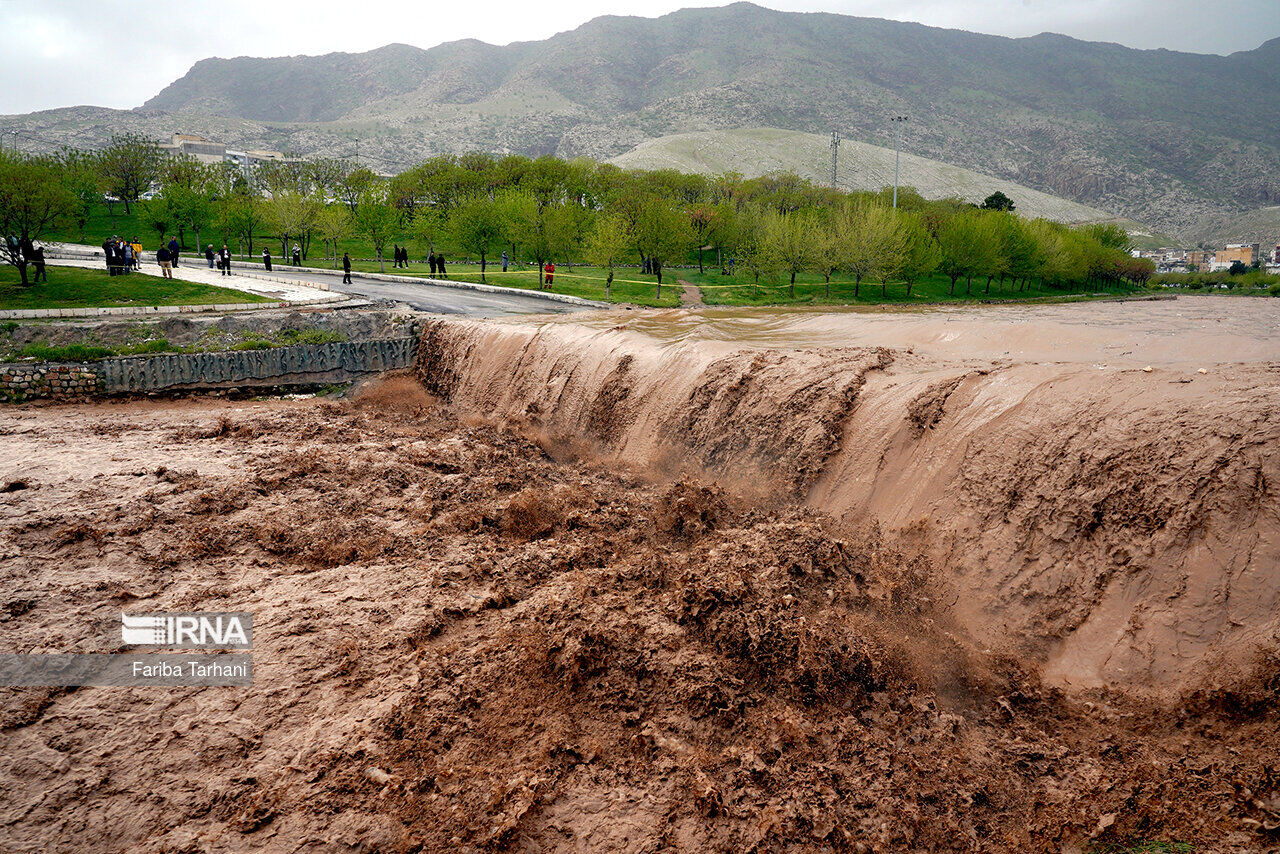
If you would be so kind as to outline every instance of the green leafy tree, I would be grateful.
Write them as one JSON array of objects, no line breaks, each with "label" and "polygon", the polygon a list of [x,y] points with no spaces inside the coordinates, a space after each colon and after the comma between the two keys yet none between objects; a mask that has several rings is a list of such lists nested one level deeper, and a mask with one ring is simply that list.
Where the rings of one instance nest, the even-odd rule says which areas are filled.
[{"label": "green leafy tree", "polygon": [[354,217],[354,226],[357,233],[369,239],[378,258],[380,271],[385,273],[385,263],[383,255],[385,244],[394,236],[399,226],[399,213],[389,202],[389,192],[386,183],[381,181],[372,181],[367,184],[357,200]]},{"label": "green leafy tree", "polygon": [[98,170],[104,190],[124,202],[126,214],[131,213],[131,205],[159,179],[164,156],[155,141],[136,133],[125,133],[113,136],[110,145],[100,152],[96,160]]},{"label": "green leafy tree", "polygon": [[587,260],[592,264],[606,270],[606,299],[612,299],[611,288],[614,279],[615,267],[625,258],[634,242],[634,237],[629,231],[625,219],[616,213],[606,213],[597,218],[585,248]]},{"label": "green leafy tree", "polygon": [[485,281],[487,255],[496,246],[500,245],[507,226],[507,221],[500,206],[486,195],[475,195],[460,203],[453,211],[449,218],[449,228],[456,243],[465,253],[479,255],[481,268],[481,282]]},{"label": "green leafy tree", "polygon": [[332,266],[336,269],[337,257],[337,251],[339,243],[349,238],[354,232],[354,224],[352,215],[346,206],[337,204],[323,206],[316,220],[316,233],[324,243],[327,255],[332,260]]},{"label": "green leafy tree", "polygon": [[305,259],[309,253],[310,245],[315,233],[323,207],[318,198],[292,190],[283,190],[276,193],[270,201],[265,203],[267,211],[266,222],[281,244],[281,259],[289,257],[289,240],[298,242],[301,256]]},{"label": "green leafy tree", "polygon": [[941,260],[939,268],[950,280],[951,285],[949,293],[954,296],[957,280],[963,276],[971,283],[971,278],[993,265],[998,250],[994,230],[989,227],[981,214],[971,210],[960,212],[948,218],[938,230],[937,238],[941,251]]},{"label": "green leafy tree", "polygon": [[844,266],[855,278],[855,299],[860,296],[860,286],[863,279],[880,280],[885,289],[890,276],[902,266],[905,249],[893,210],[875,202],[858,200],[846,206],[837,223],[841,241],[840,250]]},{"label": "green leafy tree", "polygon": [[667,260],[683,255],[693,242],[693,233],[687,216],[670,203],[656,196],[651,196],[642,204],[637,216],[633,233],[639,250],[643,256],[650,260],[657,282],[656,296],[661,299],[662,269]]},{"label": "green leafy tree", "polygon": [[941,261],[941,250],[926,226],[921,216],[911,212],[899,212],[899,227],[904,247],[903,262],[899,274],[906,284],[906,296],[910,298],[913,285],[922,278],[931,274],[937,269]]},{"label": "green leafy tree", "polygon": [[789,274],[789,297],[795,298],[795,282],[797,274],[812,269],[818,265],[819,240],[818,231],[810,217],[800,213],[776,213],[768,210],[763,223],[763,231],[769,254],[776,259],[779,269],[785,274]]},{"label": "green leafy tree", "polygon": [[3,242],[3,260],[18,268],[21,284],[27,285],[27,253],[45,234],[74,213],[79,201],[64,181],[57,160],[45,157],[30,157],[8,151],[0,153],[0,238]]},{"label": "green leafy tree", "polygon": [[984,200],[981,206],[982,209],[1010,212],[1014,210],[1015,206],[1012,200],[1005,194],[1001,191],[995,191]]}]

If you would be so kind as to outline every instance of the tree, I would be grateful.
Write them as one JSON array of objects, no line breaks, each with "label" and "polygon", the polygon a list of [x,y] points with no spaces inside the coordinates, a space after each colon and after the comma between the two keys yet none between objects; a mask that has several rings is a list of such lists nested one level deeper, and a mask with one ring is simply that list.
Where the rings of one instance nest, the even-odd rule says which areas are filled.
[{"label": "tree", "polygon": [[738,221],[734,236],[733,251],[736,261],[745,266],[752,275],[754,285],[758,287],[760,276],[773,276],[780,267],[780,261],[774,253],[774,247],[768,239],[764,223],[764,209],[754,208],[743,212]]},{"label": "tree", "polygon": [[399,225],[399,212],[389,204],[388,188],[385,182],[375,181],[367,184],[359,196],[355,207],[354,226],[356,232],[368,238],[374,247],[379,263],[380,271],[385,272],[383,253],[386,241],[391,239]]},{"label": "tree", "polygon": [[339,198],[355,213],[361,200],[366,197],[370,190],[378,184],[380,180],[370,169],[359,167],[349,171],[339,179],[335,188]]},{"label": "tree", "polygon": [[325,205],[321,210],[316,221],[316,232],[325,244],[326,250],[332,260],[332,266],[336,268],[338,244],[353,233],[354,225],[350,211],[343,205]]},{"label": "tree", "polygon": [[310,244],[315,232],[323,206],[317,198],[292,190],[285,190],[276,193],[267,205],[267,214],[266,219],[274,234],[281,242],[281,258],[289,257],[288,244],[291,238],[299,242],[300,255],[305,259],[309,252]]},{"label": "tree", "polygon": [[81,241],[85,236],[85,229],[93,204],[102,199],[101,182],[97,170],[96,156],[92,153],[65,147],[56,158],[57,167],[61,174],[63,183],[74,196],[76,201],[70,216],[76,225]]},{"label": "tree", "polygon": [[776,259],[780,270],[790,275],[789,296],[794,299],[796,274],[816,266],[818,252],[816,230],[811,218],[799,213],[776,213],[768,211],[763,224],[764,239],[768,245],[768,253]]},{"label": "tree", "polygon": [[130,203],[135,201],[159,178],[163,155],[155,142],[139,134],[127,133],[113,136],[110,145],[98,155],[97,166],[105,190],[124,202],[126,214],[131,212]]},{"label": "tree", "polygon": [[960,277],[964,277],[971,282],[971,278],[991,266],[996,258],[997,248],[995,235],[981,215],[971,209],[954,214],[939,229],[937,238],[941,251],[940,269],[951,281],[950,295],[954,295],[956,282]]},{"label": "tree", "polygon": [[501,242],[507,223],[499,206],[487,196],[477,194],[462,202],[449,217],[449,226],[455,241],[464,252],[479,255],[481,266],[481,281],[485,282],[486,258],[490,250]]},{"label": "tree", "polygon": [[168,159],[162,166],[160,180],[161,184],[160,197],[166,206],[169,219],[177,229],[180,243],[185,244],[185,232],[188,228],[194,233],[197,247],[200,243],[200,232],[211,223],[214,213],[214,202],[219,186],[219,176],[215,168],[201,164],[193,158],[183,156]]},{"label": "tree", "polygon": [[606,299],[611,299],[611,288],[614,277],[615,266],[622,261],[634,243],[634,237],[629,231],[625,221],[618,213],[605,213],[596,219],[595,226],[586,244],[586,257],[591,264],[607,270],[606,287]]},{"label": "tree", "polygon": [[899,212],[899,227],[904,246],[903,261],[899,274],[906,283],[906,296],[910,298],[912,287],[916,281],[934,272],[940,263],[941,253],[937,243],[929,232],[920,216],[910,212]]},{"label": "tree", "polygon": [[668,202],[656,196],[650,195],[638,210],[633,233],[640,253],[651,262],[657,281],[657,297],[661,298],[662,268],[666,261],[687,251],[693,240],[692,230],[687,216]]},{"label": "tree", "polygon": [[873,202],[857,201],[846,206],[838,222],[844,266],[855,278],[855,299],[860,296],[860,285],[863,278],[881,279],[883,292],[887,292],[887,280],[894,271],[901,269],[905,247],[892,209]]},{"label": "tree", "polygon": [[231,194],[218,203],[214,217],[214,224],[222,233],[225,242],[229,236],[237,241],[240,254],[253,254],[253,237],[262,228],[265,218],[265,212],[260,198],[251,192],[244,191]]},{"label": "tree", "polygon": [[982,203],[981,208],[987,210],[994,210],[999,211],[1012,212],[1015,208],[1014,202],[1001,191],[996,191],[987,197]]},{"label": "tree", "polygon": [[699,274],[704,274],[703,253],[716,231],[721,219],[721,212],[717,207],[707,204],[698,204],[689,208],[688,212],[691,226],[697,243]]},{"label": "tree", "polygon": [[62,220],[74,214],[78,199],[63,181],[56,161],[50,158],[26,156],[11,152],[0,152],[0,238],[3,242],[3,257],[6,262],[18,268],[21,283],[26,286],[28,255],[35,242]]}]

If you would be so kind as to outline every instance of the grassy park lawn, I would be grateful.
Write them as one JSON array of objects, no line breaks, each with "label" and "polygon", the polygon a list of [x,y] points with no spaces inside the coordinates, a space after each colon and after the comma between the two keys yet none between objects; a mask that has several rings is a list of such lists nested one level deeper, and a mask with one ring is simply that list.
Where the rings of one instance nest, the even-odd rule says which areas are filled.
[{"label": "grassy park lawn", "polygon": [[1055,287],[1042,288],[1038,281],[1029,284],[1025,290],[1015,291],[1009,281],[1001,288],[998,281],[992,281],[989,293],[985,278],[974,279],[969,289],[963,279],[957,282],[954,296],[950,294],[951,284],[947,277],[936,275],[923,279],[912,286],[909,297],[905,283],[893,282],[886,287],[878,282],[863,281],[855,297],[855,283],[847,276],[834,276],[829,287],[818,274],[797,274],[794,296],[790,292],[789,277],[761,278],[759,284],[754,284],[751,275],[740,270],[733,275],[721,275],[718,269],[707,268],[707,272],[680,271],[680,277],[701,288],[703,302],[717,305],[776,305],[919,304],[942,302],[962,302],[989,299],[1061,299],[1083,293],[1126,294],[1136,292],[1134,288],[1114,285],[1078,286],[1074,289]]},{"label": "grassy park lawn", "polygon": [[[0,266],[0,310],[29,309],[242,303],[268,302],[268,298],[241,291],[155,276],[138,272],[112,277],[105,270],[55,266],[47,266],[48,282],[25,286],[21,286],[19,272],[14,266]],[[28,268],[29,279],[35,270]]]}]

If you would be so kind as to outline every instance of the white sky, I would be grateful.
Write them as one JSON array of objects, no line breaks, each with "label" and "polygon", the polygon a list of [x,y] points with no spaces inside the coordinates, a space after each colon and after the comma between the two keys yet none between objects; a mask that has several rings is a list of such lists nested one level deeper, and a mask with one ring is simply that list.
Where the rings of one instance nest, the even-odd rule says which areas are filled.
[{"label": "white sky", "polygon": [[[723,5],[705,0],[564,0],[554,3],[519,0],[473,0],[463,3],[423,3],[419,0],[363,0],[356,4],[290,0],[0,0],[3,47],[0,51],[0,115],[82,104],[123,108],[136,107],[183,74],[199,59],[214,56],[271,56],[365,51],[395,41],[426,48],[460,38],[476,38],[495,44],[543,39],[603,14],[657,16],[688,5]],[[822,11],[894,19],[1006,36],[1024,36],[1049,31],[1095,41],[1111,41],[1134,47],[1223,54],[1253,48],[1280,33],[1280,4],[1273,0],[916,0],[762,0],[760,5],[791,11]]]}]

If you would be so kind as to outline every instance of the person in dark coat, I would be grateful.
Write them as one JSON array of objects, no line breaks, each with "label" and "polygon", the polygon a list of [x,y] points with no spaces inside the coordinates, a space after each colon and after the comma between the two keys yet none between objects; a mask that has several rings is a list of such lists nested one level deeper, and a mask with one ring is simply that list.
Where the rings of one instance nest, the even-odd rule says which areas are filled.
[{"label": "person in dark coat", "polygon": [[212,244],[209,244],[205,252],[205,257],[206,257],[209,269],[214,269],[215,265],[215,252]]},{"label": "person in dark coat", "polygon": [[437,255],[436,261],[437,273],[440,278],[447,279],[447,275],[445,267],[445,260],[442,253]]},{"label": "person in dark coat", "polygon": [[166,245],[162,243],[156,253],[156,261],[161,270],[162,278],[168,279],[172,278],[171,266],[171,258],[169,250]]},{"label": "person in dark coat", "polygon": [[110,275],[115,275],[115,270],[113,265],[114,249],[114,239],[108,239],[103,242],[102,247],[104,254],[104,258],[106,266]]},{"label": "person in dark coat", "polygon": [[295,243],[292,250],[292,266],[300,266],[301,262],[301,251],[299,245]]},{"label": "person in dark coat", "polygon": [[352,284],[351,273],[351,261],[349,253],[344,253],[342,261],[344,273],[342,281],[343,284]]},{"label": "person in dark coat", "polygon": [[433,250],[428,257],[428,262],[431,276],[435,276],[437,268],[437,259]]},{"label": "person in dark coat", "polygon": [[33,282],[47,281],[47,276],[45,266],[44,248],[42,246],[34,249],[32,253],[31,260],[35,268],[35,276]]},{"label": "person in dark coat", "polygon": [[264,248],[262,253],[264,269],[267,273],[272,271],[272,259],[268,248]]},{"label": "person in dark coat", "polygon": [[180,246],[176,237],[169,242],[168,247],[170,255],[170,259],[173,267],[175,268],[179,267],[178,262]]},{"label": "person in dark coat", "polygon": [[229,276],[231,267],[231,253],[225,243],[219,254],[219,264],[222,276]]}]

